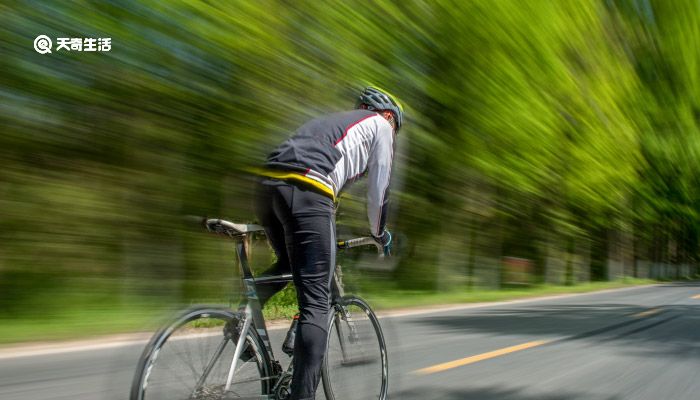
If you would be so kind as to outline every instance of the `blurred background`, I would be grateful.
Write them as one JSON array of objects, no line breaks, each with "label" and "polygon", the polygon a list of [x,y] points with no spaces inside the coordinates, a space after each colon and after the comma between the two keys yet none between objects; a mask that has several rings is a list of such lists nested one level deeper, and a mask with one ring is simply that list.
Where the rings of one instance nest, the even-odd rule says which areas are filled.
[{"label": "blurred background", "polygon": [[[237,287],[234,250],[230,243],[182,221],[185,215],[217,216],[239,222],[253,222],[251,167],[260,164],[270,150],[311,117],[352,108],[359,90],[368,82],[387,89],[404,102],[408,119],[399,137],[389,228],[399,236],[398,256],[380,264],[370,250],[343,255],[349,283],[383,307],[497,298],[499,294],[596,287],[596,282],[695,277],[700,241],[700,6],[696,0],[476,1],[380,1],[360,4],[341,1],[185,1],[181,2],[113,1],[38,2],[5,0],[0,7],[0,343],[144,329],[163,308],[198,302],[228,302]],[[31,44],[36,36],[113,38],[110,52],[35,52]],[[367,234],[363,187],[360,183],[341,198],[338,221],[343,237]],[[290,288],[273,301],[267,316],[290,315],[294,297]],[[273,261],[265,242],[258,241],[252,258],[259,267]]]}]

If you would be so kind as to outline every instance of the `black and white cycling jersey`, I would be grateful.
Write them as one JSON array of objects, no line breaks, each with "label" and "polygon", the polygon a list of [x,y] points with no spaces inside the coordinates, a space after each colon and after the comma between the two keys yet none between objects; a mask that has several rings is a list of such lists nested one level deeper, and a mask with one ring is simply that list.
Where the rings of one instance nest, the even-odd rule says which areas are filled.
[{"label": "black and white cycling jersey", "polygon": [[372,234],[378,236],[382,234],[385,228],[389,186],[393,156],[394,135],[392,127],[388,121],[376,112],[358,109],[353,111],[337,113],[309,121],[298,129],[295,134],[283,143],[268,156],[265,175],[282,179],[294,180],[308,184],[335,199],[346,184],[362,176],[368,176],[367,210]]}]

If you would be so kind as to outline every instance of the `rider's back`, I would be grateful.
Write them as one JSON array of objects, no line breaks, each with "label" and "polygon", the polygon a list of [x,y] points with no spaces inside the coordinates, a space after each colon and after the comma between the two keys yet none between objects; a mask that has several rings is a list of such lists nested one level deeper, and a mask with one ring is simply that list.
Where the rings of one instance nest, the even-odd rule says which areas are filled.
[{"label": "rider's back", "polygon": [[[336,195],[347,182],[363,174],[374,156],[391,158],[392,132],[391,124],[375,112],[364,110],[354,110],[346,112],[336,113],[312,120],[301,126],[294,134],[271,153],[266,162],[268,168],[297,172],[326,186]],[[374,154],[378,137],[388,142],[389,154]]]}]

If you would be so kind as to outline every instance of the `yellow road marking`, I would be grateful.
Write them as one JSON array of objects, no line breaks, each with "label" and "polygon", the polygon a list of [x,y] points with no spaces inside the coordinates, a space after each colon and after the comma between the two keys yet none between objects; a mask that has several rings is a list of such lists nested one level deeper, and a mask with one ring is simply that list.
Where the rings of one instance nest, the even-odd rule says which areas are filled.
[{"label": "yellow road marking", "polygon": [[694,299],[700,299],[700,294],[696,295],[695,295],[690,298]]},{"label": "yellow road marking", "polygon": [[508,347],[485,353],[480,354],[428,367],[414,371],[418,374],[425,375],[440,372],[458,367],[493,358],[543,345],[550,341],[545,340],[533,341],[514,346]]},{"label": "yellow road marking", "polygon": [[633,315],[633,317],[638,318],[650,316],[658,313],[662,311],[662,308],[654,308],[656,309],[652,309],[638,313]]}]

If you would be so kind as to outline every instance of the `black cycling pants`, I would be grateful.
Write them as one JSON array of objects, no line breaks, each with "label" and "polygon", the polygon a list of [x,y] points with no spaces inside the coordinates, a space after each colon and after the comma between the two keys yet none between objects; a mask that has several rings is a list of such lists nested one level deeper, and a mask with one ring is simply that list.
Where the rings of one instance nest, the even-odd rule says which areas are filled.
[{"label": "black cycling pants", "polygon": [[[335,226],[334,205],[331,199],[317,192],[282,181],[265,179],[259,184],[256,205],[257,215],[277,256],[277,263],[265,273],[279,274],[292,272],[300,310],[300,315],[294,347],[294,369],[291,387],[291,400],[315,399],[315,392],[320,380],[321,367],[326,347],[331,295],[330,290],[332,275],[335,263]],[[261,304],[286,285],[262,285],[257,289]]]}]

